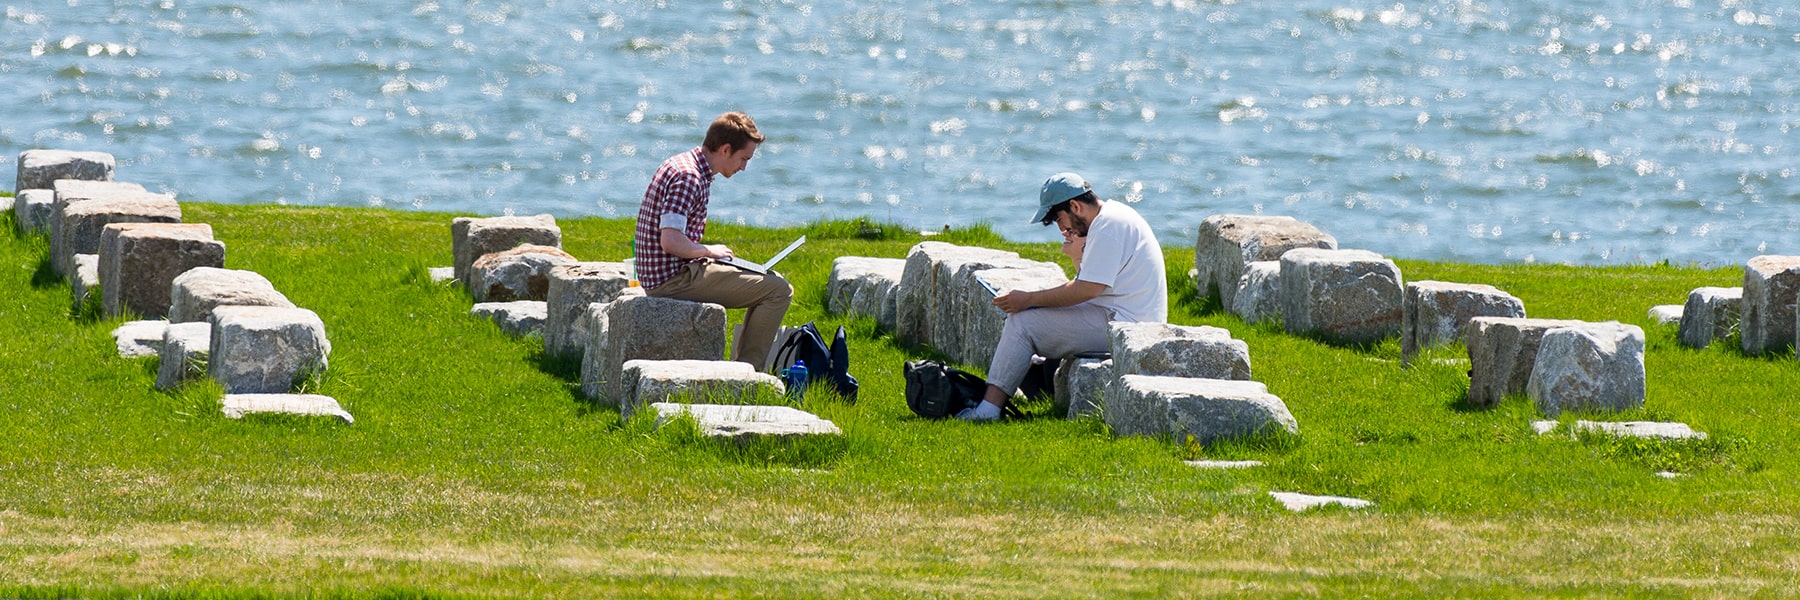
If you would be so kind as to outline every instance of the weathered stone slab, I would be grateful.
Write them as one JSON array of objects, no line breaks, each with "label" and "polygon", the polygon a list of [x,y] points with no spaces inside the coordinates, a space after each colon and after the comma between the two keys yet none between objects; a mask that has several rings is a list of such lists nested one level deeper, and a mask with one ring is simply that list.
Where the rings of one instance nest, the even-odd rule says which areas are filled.
[{"label": "weathered stone slab", "polygon": [[1782,256],[1766,255],[1751,258],[1746,262],[1744,283],[1742,290],[1740,331],[1742,348],[1745,353],[1754,355],[1781,350],[1794,343],[1796,336],[1796,296],[1800,289],[1800,256]]},{"label": "weathered stone slab", "polygon": [[827,309],[836,314],[865,315],[874,318],[881,328],[892,331],[895,325],[895,301],[898,286],[905,272],[906,260],[862,257],[841,257],[834,260],[827,291]]},{"label": "weathered stone slab", "polygon": [[1647,316],[1659,325],[1675,324],[1680,322],[1682,318],[1684,309],[1684,305],[1657,305],[1652,307],[1647,311]]},{"label": "weathered stone slab", "polygon": [[172,281],[178,276],[195,267],[224,267],[225,245],[213,239],[212,227],[205,224],[148,223],[120,223],[106,226],[102,231],[98,263],[103,301],[103,313],[109,317],[131,312],[143,318],[165,318],[169,311]]},{"label": "weathered stone slab", "polygon": [[[89,301],[89,296],[100,291],[101,284],[98,265],[98,256],[91,254],[84,254],[73,257],[74,271],[70,279],[73,309],[79,313]],[[95,302],[101,299],[95,297]]]},{"label": "weathered stone slab", "polygon": [[621,366],[628,360],[721,360],[725,351],[726,314],[723,307],[713,304],[627,294],[609,303],[596,303],[589,306],[590,344],[584,353],[582,373],[582,393],[604,405],[619,406],[625,399]]},{"label": "weathered stone slab", "polygon": [[1467,400],[1473,406],[1487,406],[1496,404],[1508,394],[1524,392],[1537,356],[1539,345],[1545,332],[1554,328],[1584,324],[1584,321],[1493,317],[1475,317],[1466,325],[1464,336],[1470,360],[1470,387]]},{"label": "weathered stone slab", "polygon": [[1229,330],[1208,326],[1185,326],[1162,323],[1143,323],[1113,322],[1109,325],[1109,337],[1115,372],[1120,375],[1139,375],[1228,380],[1248,380],[1252,377],[1248,343],[1232,338]]},{"label": "weathered stone slab", "polygon": [[492,321],[508,336],[521,337],[543,330],[547,312],[545,302],[522,300],[521,301],[477,303],[472,306],[470,314]]},{"label": "weathered stone slab", "polygon": [[549,271],[555,267],[577,264],[578,260],[556,247],[526,244],[509,249],[483,255],[472,264],[470,271],[470,292],[478,302],[505,302],[517,300],[546,301],[549,284]]},{"label": "weathered stone slab", "polygon": [[1337,249],[1335,238],[1306,223],[1284,216],[1236,215],[1213,215],[1204,219],[1200,225],[1195,250],[1195,280],[1200,298],[1219,297],[1224,308],[1235,307],[1235,296],[1245,266],[1252,262],[1280,260],[1287,251],[1298,248]]},{"label": "weathered stone slab", "polygon": [[1239,460],[1235,461],[1219,460],[1192,460],[1183,462],[1188,465],[1199,469],[1210,470],[1222,470],[1251,468],[1264,466],[1264,462],[1253,460]]},{"label": "weathered stone slab", "polygon": [[177,323],[167,325],[159,354],[159,367],[156,389],[167,390],[191,380],[198,379],[204,375],[210,349],[211,323]]},{"label": "weathered stone slab", "polygon": [[208,267],[196,267],[181,274],[171,281],[169,319],[174,323],[208,321],[214,309],[220,306],[266,306],[291,308],[295,306],[264,277],[256,272]]},{"label": "weathered stone slab", "polygon": [[1362,250],[1330,250],[1300,247],[1281,256],[1281,312],[1285,330],[1294,335],[1317,335],[1331,341],[1349,343],[1369,343],[1399,334],[1401,330],[1403,279],[1395,263],[1378,254]]},{"label": "weathered stone slab", "polygon": [[1280,296],[1280,261],[1256,261],[1244,265],[1242,274],[1238,280],[1231,304],[1225,306],[1230,312],[1246,322],[1253,323],[1279,318],[1281,309]]},{"label": "weathered stone slab", "polygon": [[561,248],[561,232],[552,215],[543,214],[534,216],[520,217],[506,216],[500,217],[478,218],[459,217],[452,221],[452,241],[455,277],[462,282],[471,282],[471,268],[477,259],[491,253],[506,250],[525,244],[556,247]]},{"label": "weathered stone slab", "polygon": [[1302,512],[1315,508],[1326,506],[1340,506],[1357,509],[1373,506],[1373,502],[1362,499],[1346,497],[1312,495],[1290,492],[1270,491],[1269,495],[1281,503],[1284,507],[1293,512]]},{"label": "weathered stone slab", "polygon": [[223,413],[226,418],[237,419],[254,414],[270,414],[300,416],[321,416],[338,418],[346,424],[354,424],[354,418],[332,397],[312,394],[267,393],[226,394],[223,398]]},{"label": "weathered stone slab", "polygon": [[56,149],[33,149],[20,152],[14,190],[51,189],[56,180],[112,181],[115,170],[115,158],[109,153],[93,151],[76,151]]},{"label": "weathered stone slab", "polygon": [[311,309],[262,306],[219,306],[212,313],[209,372],[229,394],[286,393],[308,378],[327,370],[330,347],[322,320]]},{"label": "weathered stone slab", "polygon": [[1001,261],[1018,259],[1016,253],[976,247],[965,247],[942,242],[921,242],[909,250],[905,267],[896,296],[896,314],[895,325],[896,339],[903,344],[932,347],[948,353],[960,349],[960,342],[954,346],[944,345],[934,337],[946,315],[960,315],[960,309],[955,296],[945,294],[945,290],[954,289],[952,279],[965,264],[985,263],[991,266]]},{"label": "weathered stone slab", "polygon": [[1099,415],[1105,404],[1105,394],[1115,376],[1111,359],[1073,357],[1062,360],[1055,375],[1053,402],[1053,414],[1062,413],[1072,420],[1091,415]]},{"label": "weathered stone slab", "polygon": [[1694,348],[1705,349],[1715,340],[1726,339],[1738,326],[1744,288],[1701,287],[1691,291],[1683,308],[1678,328],[1678,338],[1682,344]]},{"label": "weathered stone slab", "polygon": [[42,189],[25,189],[17,192],[13,206],[15,226],[18,232],[23,234],[48,232],[50,215],[54,207],[55,195],[52,190]]},{"label": "weathered stone slab", "polygon": [[581,318],[589,304],[611,302],[631,286],[630,267],[622,263],[600,262],[582,262],[577,264],[558,266],[549,270],[546,296],[547,310],[543,336],[546,354],[553,356],[579,356],[583,352],[588,334],[585,320]]},{"label": "weathered stone slab", "polygon": [[1616,322],[1603,322],[1560,327],[1544,332],[1527,385],[1527,392],[1541,413],[1553,417],[1565,410],[1598,410],[1617,411],[1642,407],[1646,391],[1646,376],[1644,362],[1644,334],[1641,328]]},{"label": "weathered stone slab", "polygon": [[[1580,420],[1573,423],[1573,429],[1579,431],[1587,431],[1620,437],[1673,440],[1706,439],[1708,434],[1693,430],[1688,424],[1675,422],[1632,421],[1620,422],[1601,422]],[[1558,427],[1559,422],[1552,420],[1533,421],[1533,429],[1541,435],[1550,433]]]},{"label": "weathered stone slab", "polygon": [[628,419],[636,409],[652,404],[682,400],[688,403],[724,396],[739,398],[762,393],[781,398],[786,392],[786,387],[779,377],[757,371],[747,363],[717,360],[629,360],[622,365],[621,414]]},{"label": "weathered stone slab", "polygon": [[1297,423],[1282,401],[1268,392],[1263,384],[1252,381],[1124,375],[1117,378],[1107,393],[1106,422],[1118,436],[1154,436],[1168,434],[1179,442],[1191,437],[1201,444],[1258,433],[1275,428],[1298,434]]},{"label": "weathered stone slab", "polygon": [[169,322],[161,320],[142,320],[126,322],[114,329],[112,333],[119,356],[126,358],[139,358],[159,355]]},{"label": "weathered stone slab", "polygon": [[991,303],[995,295],[987,290],[983,283],[1000,293],[1016,290],[1042,290],[1062,285],[1068,281],[1060,267],[1054,264],[1020,259],[1010,259],[995,268],[981,268],[991,263],[968,265],[954,278],[950,288],[942,291],[945,296],[952,298],[957,310],[953,318],[939,320],[935,325],[933,335],[939,350],[965,364],[976,365],[990,365],[1007,318],[1006,314]]},{"label": "weathered stone slab", "polygon": [[1453,342],[1462,338],[1462,332],[1470,319],[1481,316],[1522,318],[1526,316],[1523,301],[1490,285],[1453,283],[1434,281],[1418,281],[1406,283],[1403,307],[1402,332],[1402,361],[1408,365],[1421,349]]},{"label": "weathered stone slab", "polygon": [[434,267],[428,268],[428,276],[433,283],[440,283],[453,280],[455,279],[455,270],[453,266],[448,267]]},{"label": "weathered stone slab", "polygon": [[101,235],[107,225],[119,223],[181,223],[181,210],[174,197],[164,194],[142,193],[82,201],[62,206],[60,221],[61,228],[55,242],[59,244],[53,251],[53,267],[59,259],[64,270],[58,272],[66,276],[73,256],[77,254],[99,254]]},{"label": "weathered stone slab", "polygon": [[694,419],[703,435],[743,442],[759,438],[782,438],[842,435],[842,431],[831,421],[822,419],[808,412],[785,406],[765,406],[657,403],[649,405],[658,415],[657,426],[661,427],[678,416],[687,415]]}]

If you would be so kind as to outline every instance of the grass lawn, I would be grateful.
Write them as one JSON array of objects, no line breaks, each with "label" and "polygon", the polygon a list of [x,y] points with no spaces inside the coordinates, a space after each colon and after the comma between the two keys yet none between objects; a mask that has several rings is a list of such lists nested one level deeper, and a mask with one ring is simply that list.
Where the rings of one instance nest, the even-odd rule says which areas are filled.
[{"label": "grass lawn", "polygon": [[[0,597],[226,597],[965,596],[986,597],[1103,596],[1783,596],[1800,594],[1799,366],[1792,355],[1746,358],[1728,343],[1691,351],[1645,315],[1652,304],[1680,303],[1692,287],[1741,285],[1740,268],[1496,266],[1399,261],[1406,278],[1493,284],[1523,299],[1531,316],[1636,323],[1647,331],[1648,404],[1639,412],[1579,418],[1680,420],[1712,435],[1706,442],[1650,443],[1533,434],[1534,409],[1521,397],[1487,410],[1463,405],[1467,366],[1460,346],[1430,350],[1413,369],[1400,367],[1397,339],[1367,349],[1329,346],[1202,307],[1176,278],[1171,321],[1225,327],[1250,345],[1254,377],[1286,402],[1301,426],[1298,440],[1194,447],[1158,439],[1113,439],[1098,421],[1067,421],[1033,405],[1034,418],[990,425],[918,421],[904,408],[900,364],[923,353],[899,346],[869,320],[826,315],[823,294],[833,256],[901,257],[922,237],[893,229],[866,240],[852,222],[813,225],[808,245],[781,265],[798,291],[787,322],[849,327],[862,400],[849,405],[817,389],[803,407],[838,423],[847,437],[825,450],[734,452],[597,408],[580,396],[576,368],[543,358],[537,338],[513,339],[467,312],[472,300],[456,288],[428,282],[424,268],[450,264],[449,215],[381,210],[184,204],[187,222],[210,223],[227,246],[227,267],[260,271],[296,303],[322,316],[334,349],[318,392],[337,398],[357,421],[223,418],[212,383],[155,392],[155,361],[119,359],[108,334],[119,322],[71,316],[68,285],[45,275],[42,237],[0,238],[0,570]],[[562,220],[565,250],[587,261],[629,257],[629,220]],[[768,256],[802,231],[712,225],[710,236],[750,256]],[[1376,507],[1289,513],[1266,494],[1272,490],[1369,498]],[[932,238],[1011,249],[1041,261],[1060,258],[1053,246],[1010,244],[979,228]],[[1264,460],[1262,468],[1207,472],[1183,464],[1193,458]],[[1164,240],[1171,271],[1187,271],[1193,239]]]}]

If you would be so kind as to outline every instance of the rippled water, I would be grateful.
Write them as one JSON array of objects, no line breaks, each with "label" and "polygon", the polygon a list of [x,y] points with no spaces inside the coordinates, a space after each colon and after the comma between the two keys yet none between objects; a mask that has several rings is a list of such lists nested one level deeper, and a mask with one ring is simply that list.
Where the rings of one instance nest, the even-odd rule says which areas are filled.
[{"label": "rippled water", "polygon": [[1108,197],[1134,202],[1168,244],[1191,244],[1199,219],[1218,212],[1286,214],[1316,223],[1350,246],[1406,257],[1476,261],[1737,263],[1757,253],[1800,254],[1800,191],[1787,132],[1800,124],[1800,11],[1771,2],[1713,1],[1189,2],[748,1],[308,2],[256,3],[58,0],[8,7],[0,31],[0,84],[12,97],[0,126],[0,167],[10,168],[19,150],[40,147],[106,150],[120,159],[120,176],[193,199],[240,203],[377,206],[486,213],[629,216],[660,159],[696,144],[707,121],[724,110],[745,109],[770,138],[746,172],[714,186],[714,218],[766,225],[865,215],[927,229],[989,221],[1011,239],[1051,240],[1055,232],[1028,223],[1039,182],[1060,169],[1081,171]]}]

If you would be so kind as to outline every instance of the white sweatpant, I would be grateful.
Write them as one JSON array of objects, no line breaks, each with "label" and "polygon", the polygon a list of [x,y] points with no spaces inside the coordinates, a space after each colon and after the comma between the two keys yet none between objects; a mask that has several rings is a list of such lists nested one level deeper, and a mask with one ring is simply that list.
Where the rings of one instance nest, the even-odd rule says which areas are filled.
[{"label": "white sweatpant", "polygon": [[1082,352],[1110,352],[1108,324],[1111,319],[1110,310],[1085,302],[1070,307],[1040,307],[1011,314],[1004,325],[986,381],[1009,394],[1015,393],[1030,367],[1033,355],[1063,359]]}]

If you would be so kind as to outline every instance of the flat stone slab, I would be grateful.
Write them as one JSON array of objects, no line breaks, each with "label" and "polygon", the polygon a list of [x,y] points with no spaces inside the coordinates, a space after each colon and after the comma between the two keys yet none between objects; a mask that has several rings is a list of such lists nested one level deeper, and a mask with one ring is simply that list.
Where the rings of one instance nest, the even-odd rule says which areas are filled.
[{"label": "flat stone slab", "polygon": [[455,270],[453,266],[435,267],[428,268],[428,276],[433,283],[440,283],[450,281],[455,279]]},{"label": "flat stone slab", "polygon": [[168,390],[190,380],[197,379],[204,375],[205,367],[210,351],[211,327],[210,323],[175,323],[167,326],[159,355],[159,367],[156,388],[160,390]]},{"label": "flat stone slab", "polygon": [[228,394],[223,397],[223,413],[226,418],[237,419],[254,414],[267,414],[305,416],[322,416],[339,418],[346,424],[354,423],[354,417],[342,408],[338,401],[331,397],[313,394],[261,393]]},{"label": "flat stone slab", "polygon": [[119,355],[125,358],[139,358],[159,355],[169,322],[162,320],[143,320],[124,323],[112,331]]},{"label": "flat stone slab", "polygon": [[1313,248],[1298,248],[1281,255],[1281,315],[1285,330],[1292,335],[1316,335],[1334,342],[1369,343],[1401,334],[1404,281],[1397,266],[1381,255],[1366,250],[1329,250]]},{"label": "flat stone slab", "polygon": [[111,181],[114,176],[116,161],[110,153],[94,151],[78,151],[58,149],[31,149],[19,153],[14,190],[51,189],[56,180],[74,180]]},{"label": "flat stone slab", "polygon": [[1200,469],[1213,470],[1241,469],[1265,466],[1262,461],[1250,460],[1227,461],[1223,460],[1193,460],[1191,461],[1184,461],[1186,465]]},{"label": "flat stone slab", "polygon": [[694,417],[702,434],[711,437],[742,441],[765,437],[781,438],[811,436],[842,435],[842,430],[830,421],[822,419],[811,413],[790,407],[775,406],[654,403],[649,408],[657,413],[657,426],[661,427],[673,419],[684,414]]},{"label": "flat stone slab", "polygon": [[1357,509],[1375,506],[1373,502],[1362,499],[1346,497],[1312,495],[1290,492],[1269,491],[1269,495],[1277,500],[1287,509],[1294,512],[1302,512],[1315,508],[1327,506],[1340,506]]},{"label": "flat stone slab", "polygon": [[[1705,439],[1709,436],[1705,433],[1693,430],[1688,424],[1675,422],[1631,421],[1613,422],[1578,420],[1573,425],[1573,429],[1598,433],[1619,437],[1677,440],[1694,439]],[[1559,426],[1559,422],[1554,420],[1533,421],[1533,429],[1540,435],[1549,434]]]},{"label": "flat stone slab", "polygon": [[487,302],[474,304],[470,311],[471,315],[490,320],[509,336],[522,337],[543,330],[547,313],[546,302],[521,300],[508,302]]},{"label": "flat stone slab", "polygon": [[1691,290],[1683,308],[1678,329],[1678,339],[1682,344],[1693,348],[1702,349],[1709,347],[1712,342],[1726,338],[1737,328],[1740,318],[1743,292],[1742,288],[1702,287]]},{"label": "flat stone slab", "polygon": [[209,320],[214,310],[221,306],[269,306],[291,308],[296,307],[262,275],[253,271],[205,267],[197,267],[183,273],[171,281],[169,320],[173,322],[193,322]]},{"label": "flat stone slab", "polygon": [[1648,310],[1647,315],[1651,320],[1660,325],[1678,324],[1681,321],[1684,313],[1684,305],[1657,305],[1652,307]]},{"label": "flat stone slab", "polygon": [[1256,261],[1279,261],[1286,252],[1298,248],[1337,249],[1336,239],[1312,225],[1287,216],[1242,215],[1223,214],[1206,217],[1199,226],[1195,249],[1194,278],[1199,296],[1204,299],[1213,295],[1213,290],[1217,290],[1221,305],[1229,309],[1235,305],[1235,296],[1245,266]]},{"label": "flat stone slab", "polygon": [[684,397],[689,400],[703,400],[710,396],[721,395],[740,398],[762,391],[777,398],[786,394],[786,387],[779,377],[757,371],[747,363],[717,360],[629,360],[621,368],[622,392],[621,414],[627,419],[640,406],[667,402]]}]

